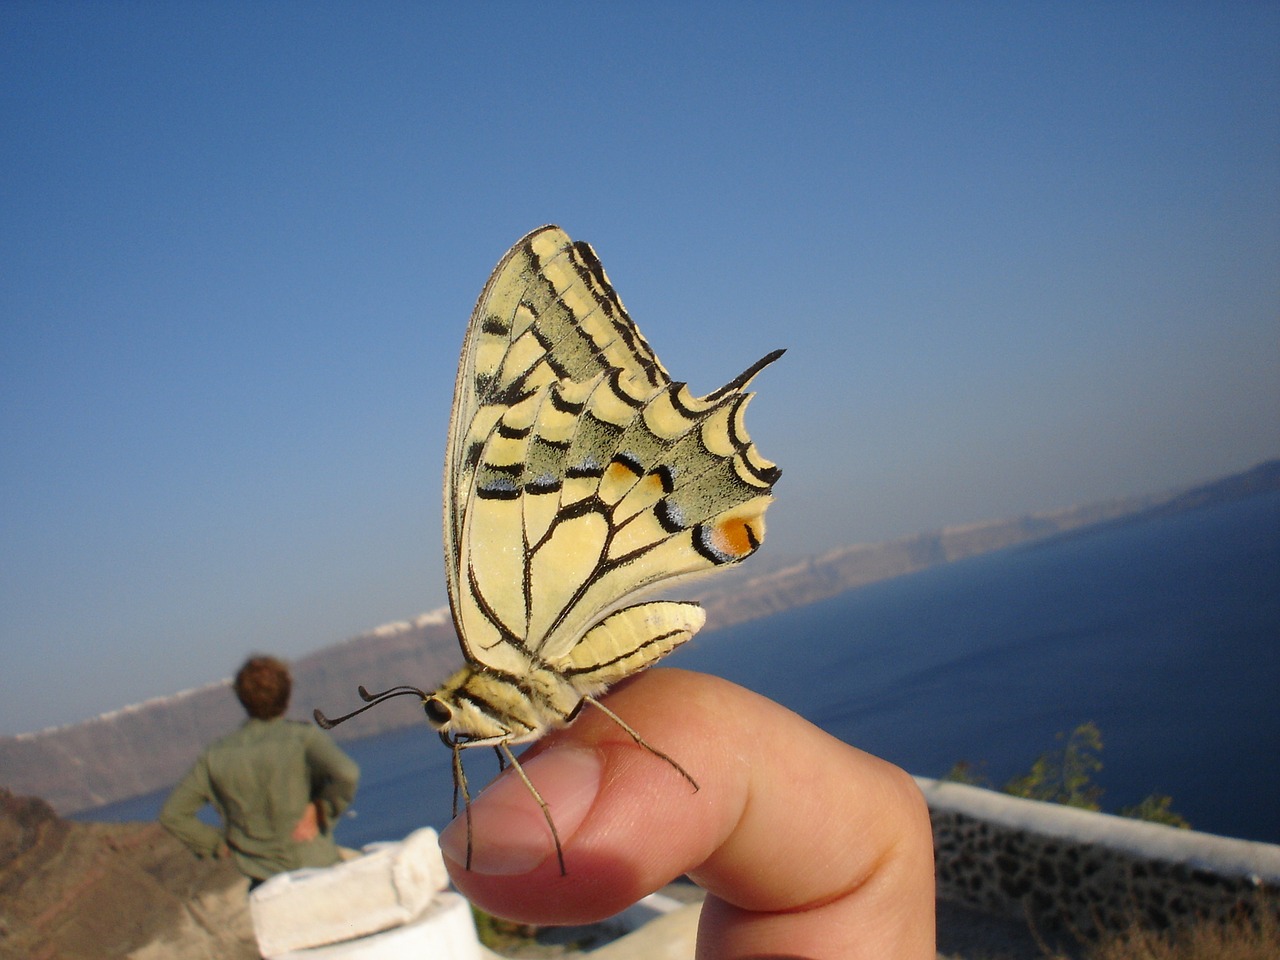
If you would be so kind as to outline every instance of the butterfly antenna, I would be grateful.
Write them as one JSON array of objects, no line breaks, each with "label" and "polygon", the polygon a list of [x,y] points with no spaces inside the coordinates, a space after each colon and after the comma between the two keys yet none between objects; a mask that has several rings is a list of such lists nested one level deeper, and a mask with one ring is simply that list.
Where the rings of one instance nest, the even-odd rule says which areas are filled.
[{"label": "butterfly antenna", "polygon": [[313,717],[316,723],[323,729],[328,730],[391,698],[403,695],[415,695],[424,700],[428,699],[428,694],[418,688],[406,685],[400,685],[377,695],[370,694],[362,684],[358,689],[359,696],[365,701],[365,705],[345,715],[332,719],[325,716],[318,708],[313,711]]},{"label": "butterfly antenna", "polygon": [[389,696],[412,693],[425,699],[429,696],[425,691],[407,684],[398,685],[378,694],[370,694],[364,685],[358,686],[358,695],[367,703],[379,702]]}]

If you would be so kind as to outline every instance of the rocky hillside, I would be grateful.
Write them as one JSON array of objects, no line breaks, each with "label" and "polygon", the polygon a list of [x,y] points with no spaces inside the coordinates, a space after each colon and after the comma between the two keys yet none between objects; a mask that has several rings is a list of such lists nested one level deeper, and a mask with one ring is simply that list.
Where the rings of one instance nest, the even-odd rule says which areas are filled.
[{"label": "rocky hillside", "polygon": [[227,861],[199,861],[156,824],[81,824],[61,820],[46,802],[0,790],[0,960],[108,960],[130,956],[134,960],[155,960],[175,956],[249,960],[258,956],[247,911],[246,882]]}]

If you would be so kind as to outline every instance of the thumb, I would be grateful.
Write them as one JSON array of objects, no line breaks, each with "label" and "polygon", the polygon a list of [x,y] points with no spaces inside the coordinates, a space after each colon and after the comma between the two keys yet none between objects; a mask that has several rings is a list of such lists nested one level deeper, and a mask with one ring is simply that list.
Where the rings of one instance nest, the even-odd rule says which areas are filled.
[{"label": "thumb", "polygon": [[699,958],[760,956],[934,958],[934,899],[932,839],[927,809],[912,779],[896,767],[842,743],[774,702],[717,678],[667,668],[648,672],[618,687],[607,703],[649,742],[684,766],[700,784],[698,792],[668,764],[642,748],[600,711],[586,710],[570,727],[540,741],[522,757],[523,769],[547,804],[563,847],[568,876],[561,876],[545,817],[516,771],[507,770],[473,804],[473,869],[465,870],[466,824],[461,816],[446,828],[440,839],[457,888],[484,909],[520,921],[539,923],[581,923],[609,916],[686,872],[709,891],[700,926]]}]

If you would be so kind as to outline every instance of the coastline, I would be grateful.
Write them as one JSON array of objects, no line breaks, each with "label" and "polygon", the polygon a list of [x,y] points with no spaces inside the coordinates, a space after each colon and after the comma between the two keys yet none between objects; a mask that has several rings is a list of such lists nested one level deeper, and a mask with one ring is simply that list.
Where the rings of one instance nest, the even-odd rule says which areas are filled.
[{"label": "coastline", "polygon": [[[724,572],[715,587],[674,593],[673,598],[699,599],[708,615],[707,632],[789,610],[804,609],[858,587],[1016,546],[1050,541],[1235,501],[1280,489],[1280,461],[1270,461],[1245,472],[1186,490],[1110,501],[938,530],[890,541],[846,547],[775,569],[745,568]],[[55,729],[0,737],[0,767],[6,771],[6,786],[22,793],[44,797],[65,816],[172,786],[208,742],[238,725],[240,712],[220,681]],[[351,698],[351,678],[359,678],[371,688],[390,687],[410,676],[428,684],[450,673],[462,659],[451,622],[441,611],[386,625],[295,660],[295,704],[347,703]],[[407,702],[389,704],[356,729],[337,732],[343,741],[421,725],[421,711]],[[301,707],[292,717],[307,720]]]}]

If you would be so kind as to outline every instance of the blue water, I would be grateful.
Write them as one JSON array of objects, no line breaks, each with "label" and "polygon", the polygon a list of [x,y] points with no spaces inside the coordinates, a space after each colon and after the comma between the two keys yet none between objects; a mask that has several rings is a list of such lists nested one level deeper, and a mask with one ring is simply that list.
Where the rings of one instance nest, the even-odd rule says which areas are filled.
[{"label": "blue water", "polygon": [[1039,753],[1055,747],[1055,734],[1094,720],[1103,734],[1103,807],[1114,811],[1155,791],[1172,795],[1175,807],[1199,830],[1280,842],[1280,553],[1280,493],[1175,516],[1118,526],[979,557],[856,590],[825,602],[712,635],[671,662],[713,672],[772,697],[835,735],[923,775],[943,775],[957,759],[986,763],[984,772],[997,784],[1026,769]]},{"label": "blue water", "polygon": [[[1153,792],[1165,793],[1197,830],[1280,843],[1280,517],[1280,492],[1176,515],[1119,525],[991,554],[861,588],[817,604],[699,636],[667,661],[673,665],[715,673],[779,701],[833,734],[919,774],[938,777],[963,758],[998,784],[1029,767],[1038,754],[1056,747],[1055,734],[1092,720],[1103,732],[1103,809],[1116,810]],[[422,824],[441,826],[449,819],[451,788],[449,753],[425,725],[347,744],[363,772],[354,815],[339,826],[339,840],[350,845],[402,836]],[[153,818],[163,793],[83,814],[87,819]],[[486,782],[493,757],[481,750],[467,765],[474,783]]]}]

